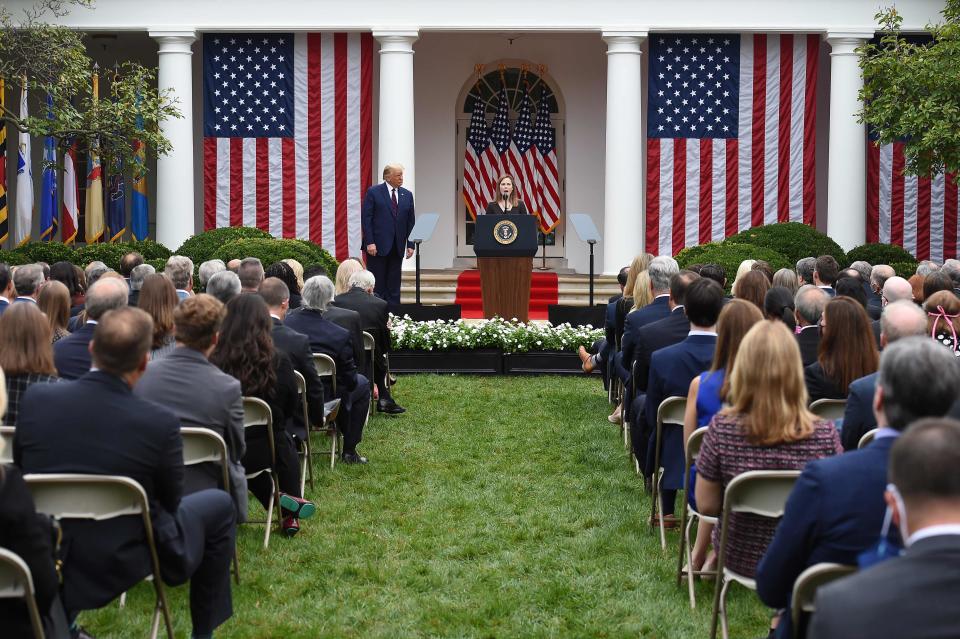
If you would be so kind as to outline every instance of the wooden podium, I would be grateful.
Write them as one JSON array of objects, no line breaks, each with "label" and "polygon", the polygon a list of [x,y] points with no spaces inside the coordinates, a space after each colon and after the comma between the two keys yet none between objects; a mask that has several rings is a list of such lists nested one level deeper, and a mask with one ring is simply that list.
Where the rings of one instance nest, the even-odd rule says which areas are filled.
[{"label": "wooden podium", "polygon": [[478,260],[478,267],[480,272],[484,317],[488,319],[497,316],[506,319],[516,318],[525,323],[529,318],[529,305],[532,270],[532,257],[537,253],[537,221],[534,215],[482,215],[477,217],[474,239],[474,250]]}]

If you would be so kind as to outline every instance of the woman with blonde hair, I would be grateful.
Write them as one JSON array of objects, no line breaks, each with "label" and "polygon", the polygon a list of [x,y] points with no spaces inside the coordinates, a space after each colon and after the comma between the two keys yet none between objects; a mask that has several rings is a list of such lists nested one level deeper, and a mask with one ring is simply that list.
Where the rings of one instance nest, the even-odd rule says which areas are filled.
[{"label": "woman with blonde hair", "polygon": [[633,305],[630,312],[635,311],[648,305],[653,301],[653,297],[649,273],[646,269],[639,273],[635,281],[632,293]]},{"label": "woman with blonde hair", "polygon": [[793,269],[785,268],[781,268],[774,274],[773,281],[773,287],[780,286],[789,290],[791,294],[795,294],[799,288],[799,284],[797,274]]},{"label": "woman with blonde hair", "polygon": [[495,201],[488,203],[484,214],[491,215],[514,214],[523,215],[529,214],[523,201],[519,199],[518,192],[513,178],[510,174],[505,174],[500,176],[497,182],[497,192]]},{"label": "woman with blonde hair", "polygon": [[335,295],[339,295],[350,290],[349,281],[351,276],[355,273],[364,269],[364,265],[358,260],[354,258],[346,258],[338,267],[335,278]]},{"label": "woman with blonde hair", "polygon": [[654,256],[649,253],[640,253],[634,257],[628,269],[627,276],[627,280],[624,289],[625,297],[632,295],[636,284],[636,280],[640,273],[646,271]]},{"label": "woman with blonde hair", "polygon": [[292,258],[282,259],[281,261],[289,265],[291,268],[297,280],[299,290],[302,290],[304,282],[304,269],[302,264],[298,261]]},{"label": "woman with blonde hair", "polygon": [[150,360],[162,358],[172,352],[175,346],[173,314],[179,300],[176,290],[170,279],[160,273],[146,276],[142,287],[138,303],[138,307],[148,313],[153,320],[153,336],[150,354]]},{"label": "woman with blonde hair", "polygon": [[38,300],[39,309],[44,313],[52,331],[52,342],[54,343],[71,333],[66,329],[70,319],[71,301],[71,295],[66,285],[56,280],[49,280],[41,290]]},{"label": "woman with blonde hair", "polygon": [[47,383],[59,381],[54,359],[50,325],[36,305],[27,303],[11,304],[0,318],[0,368],[5,372],[8,403],[6,415],[2,420],[3,424],[16,425],[21,397],[28,387],[36,383]]}]

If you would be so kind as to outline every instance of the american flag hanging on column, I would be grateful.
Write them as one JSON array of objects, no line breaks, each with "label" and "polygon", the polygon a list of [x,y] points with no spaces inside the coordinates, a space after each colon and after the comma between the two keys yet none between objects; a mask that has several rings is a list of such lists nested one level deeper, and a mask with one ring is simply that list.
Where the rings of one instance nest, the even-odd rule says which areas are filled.
[{"label": "american flag hanging on column", "polygon": [[510,165],[510,171],[514,177],[518,195],[530,211],[536,211],[536,184],[537,170],[534,164],[533,154],[529,152],[534,141],[534,132],[532,108],[532,102],[528,94],[525,94],[521,103],[518,119],[513,132],[508,153]]},{"label": "american flag hanging on column", "polygon": [[537,186],[539,207],[537,211],[541,229],[544,234],[550,233],[559,223],[561,213],[559,172],[556,148],[556,133],[550,118],[550,112],[545,100],[545,90],[543,90],[538,108],[538,114],[535,129],[535,142],[538,152],[540,163],[540,172],[538,176]]},{"label": "american flag hanging on column", "polygon": [[498,94],[498,107],[490,129],[489,140],[483,159],[483,164],[489,178],[491,194],[496,198],[497,190],[497,182],[500,176],[510,172],[509,152],[510,142],[509,103],[505,89],[501,88]]},{"label": "american flag hanging on column", "polygon": [[474,104],[470,123],[467,133],[462,181],[462,195],[468,211],[472,218],[483,213],[488,202],[492,200],[491,180],[484,164],[483,156],[488,146],[489,133],[485,118],[485,103],[478,97]]}]

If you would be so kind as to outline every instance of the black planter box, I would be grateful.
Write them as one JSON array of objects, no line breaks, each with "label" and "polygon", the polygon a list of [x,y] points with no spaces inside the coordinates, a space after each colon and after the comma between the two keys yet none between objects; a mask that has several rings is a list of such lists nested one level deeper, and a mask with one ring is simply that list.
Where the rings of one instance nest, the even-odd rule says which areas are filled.
[{"label": "black planter box", "polygon": [[503,353],[498,349],[482,349],[480,350],[441,351],[394,351],[389,354],[390,372],[408,373],[417,372],[489,374],[503,374]]},{"label": "black planter box", "polygon": [[579,357],[576,353],[548,351],[531,351],[531,352],[508,354],[504,354],[504,373],[509,374],[583,374]]}]

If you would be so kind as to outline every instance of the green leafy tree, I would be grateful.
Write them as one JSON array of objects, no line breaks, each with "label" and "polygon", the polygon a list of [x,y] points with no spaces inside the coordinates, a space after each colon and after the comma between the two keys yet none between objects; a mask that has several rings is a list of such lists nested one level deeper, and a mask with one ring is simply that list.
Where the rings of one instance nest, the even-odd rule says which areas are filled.
[{"label": "green leafy tree", "polygon": [[[113,166],[118,160],[138,178],[147,168],[134,157],[134,140],[140,140],[156,154],[165,155],[172,147],[159,128],[160,121],[181,116],[170,92],[159,92],[156,86],[156,70],[131,61],[119,63],[117,72],[100,73],[99,99],[94,99],[92,78],[96,67],[86,49],[82,32],[47,22],[51,18],[63,17],[73,8],[90,8],[93,0],[40,0],[17,16],[0,4],[0,76],[14,96],[18,96],[22,87],[27,87],[30,116],[20,118],[18,97],[8,101],[0,112],[0,123],[39,138],[52,136],[63,149],[75,144],[81,152],[97,147],[104,166]],[[48,95],[52,98],[52,117],[48,117],[46,100]]]},{"label": "green leafy tree", "polygon": [[960,0],[947,0],[942,13],[943,23],[928,25],[929,39],[909,38],[902,33],[902,17],[896,8],[890,8],[875,15],[880,27],[879,39],[860,48],[860,62],[864,83],[860,96],[863,106],[860,115],[861,120],[870,126],[882,144],[903,141],[907,174],[927,176],[960,170]]}]

